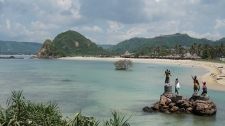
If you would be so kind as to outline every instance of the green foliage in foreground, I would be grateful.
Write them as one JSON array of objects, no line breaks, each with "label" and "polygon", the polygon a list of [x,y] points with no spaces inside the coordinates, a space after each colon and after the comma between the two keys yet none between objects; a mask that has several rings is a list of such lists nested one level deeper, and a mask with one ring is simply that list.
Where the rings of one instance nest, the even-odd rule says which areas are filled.
[{"label": "green foliage in foreground", "polygon": [[124,121],[125,117],[125,115],[121,116],[115,111],[113,113],[112,111],[113,119],[109,119],[111,120],[109,121],[104,122],[104,126],[130,126],[128,122],[128,121],[131,116],[127,119]]},{"label": "green foliage in foreground", "polygon": [[[7,108],[5,109],[1,107],[0,108],[0,126],[98,126],[100,122],[98,121],[93,117],[89,117],[81,115],[81,111],[78,112],[72,119],[67,117],[66,119],[63,119],[62,114],[61,114],[58,106],[57,103],[53,102],[49,102],[48,104],[39,103],[35,104],[30,101],[25,99],[26,98],[22,95],[22,91],[12,91],[12,95],[7,101]],[[125,116],[120,116],[116,111],[112,112],[114,118],[109,121],[104,122],[103,126],[129,126],[128,119],[124,121]]]}]

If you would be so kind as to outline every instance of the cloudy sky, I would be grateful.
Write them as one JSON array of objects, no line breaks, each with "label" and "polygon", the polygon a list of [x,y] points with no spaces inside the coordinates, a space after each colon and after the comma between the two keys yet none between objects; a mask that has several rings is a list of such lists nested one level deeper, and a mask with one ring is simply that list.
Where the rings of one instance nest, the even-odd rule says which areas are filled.
[{"label": "cloudy sky", "polygon": [[124,40],[136,37],[152,38],[161,35],[166,35],[178,33],[185,33],[196,38],[206,38],[214,41],[225,37],[225,1],[223,0],[0,0],[0,40],[25,41],[43,43],[47,39],[53,40],[57,34],[70,30],[75,30],[97,44],[116,44]]}]

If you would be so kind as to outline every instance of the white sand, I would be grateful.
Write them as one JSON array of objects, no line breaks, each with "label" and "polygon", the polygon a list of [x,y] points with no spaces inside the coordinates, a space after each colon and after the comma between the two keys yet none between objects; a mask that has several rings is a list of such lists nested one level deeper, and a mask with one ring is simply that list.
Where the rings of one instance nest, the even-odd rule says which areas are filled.
[{"label": "white sand", "polygon": [[[209,73],[206,74],[202,76],[202,81],[205,81],[207,84],[208,89],[211,89],[225,91],[225,64],[219,63],[205,62],[201,61],[185,60],[178,60],[160,59],[142,59],[128,58],[133,62],[152,63],[172,64],[185,65],[196,67],[201,67],[205,68],[209,70]],[[63,57],[65,58],[60,58],[58,59],[69,60],[96,60],[113,61],[117,61],[125,58],[106,58],[88,57]]]}]

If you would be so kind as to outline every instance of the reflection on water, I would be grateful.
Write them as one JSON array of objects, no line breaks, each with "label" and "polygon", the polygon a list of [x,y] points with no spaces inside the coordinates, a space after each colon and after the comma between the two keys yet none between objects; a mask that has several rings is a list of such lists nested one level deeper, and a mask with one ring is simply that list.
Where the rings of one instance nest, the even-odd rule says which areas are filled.
[{"label": "reflection on water", "polygon": [[93,116],[100,120],[112,118],[111,111],[115,110],[127,115],[127,117],[132,116],[129,121],[133,126],[147,126],[151,125],[158,126],[168,125],[175,126],[188,126],[193,125],[204,126],[219,125],[223,124],[225,115],[223,106],[225,103],[225,99],[222,99],[225,94],[223,91],[218,91],[208,90],[210,97],[217,105],[218,111],[215,116],[205,117],[196,116],[189,114],[174,114],[168,115],[156,112],[154,113],[143,113],[142,108],[146,106],[151,106],[158,101],[164,90],[164,72],[166,69],[170,69],[172,73],[171,82],[172,86],[176,76],[179,77],[181,87],[180,91],[183,96],[190,97],[193,92],[191,75],[201,76],[207,72],[205,69],[185,66],[168,65],[144,63],[134,63],[134,67],[126,71],[116,71],[112,61],[91,61],[59,60],[43,60],[39,59],[21,60],[6,59],[1,61],[0,72],[1,79],[0,84],[1,88],[0,99],[1,106],[5,106],[6,100],[11,94],[10,89],[23,90],[26,99],[36,102],[43,102],[54,101],[58,102],[60,109],[64,116],[72,116],[81,109],[83,115]]}]

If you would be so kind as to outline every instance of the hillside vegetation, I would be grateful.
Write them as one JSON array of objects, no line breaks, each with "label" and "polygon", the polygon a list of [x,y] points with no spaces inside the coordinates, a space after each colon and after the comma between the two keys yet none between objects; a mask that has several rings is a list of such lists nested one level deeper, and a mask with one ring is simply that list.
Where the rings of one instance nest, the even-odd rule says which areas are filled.
[{"label": "hillside vegetation", "polygon": [[70,30],[59,34],[55,37],[53,41],[49,40],[46,40],[43,44],[36,58],[56,58],[68,56],[96,56],[107,55],[110,53],[101,47],[99,47],[93,42],[85,37],[79,33],[75,31]]},{"label": "hillside vegetation", "polygon": [[68,31],[67,31],[57,35],[54,39],[53,42],[56,48],[63,51],[68,56],[85,55],[99,55],[107,53],[107,51],[106,51],[100,47],[99,47],[93,42],[85,37],[79,33],[75,31],[70,30]]},{"label": "hillside vegetation", "polygon": [[[134,52],[141,51],[145,51],[147,48],[148,50],[153,49],[159,47],[166,49],[170,49],[175,47],[175,45],[179,45],[187,47],[190,47],[193,43],[200,44],[204,44],[209,43],[206,38],[200,39],[194,38],[187,35],[188,34],[182,34],[178,33],[176,34],[163,36],[159,37],[151,38],[132,38],[128,40],[123,41],[112,47],[106,50],[108,50],[113,52],[117,52],[124,53],[125,51]],[[222,41],[225,42],[224,39],[221,39]]]},{"label": "hillside vegetation", "polygon": [[39,50],[42,45],[41,43],[31,42],[25,42],[9,41],[1,41],[0,39],[0,53],[3,54],[36,54]]},{"label": "hillside vegetation", "polygon": [[40,50],[36,56],[36,57],[41,58],[57,58],[66,56],[66,54],[61,50],[57,49],[57,48],[54,44],[50,39],[46,39],[42,46],[41,45],[41,49]]},{"label": "hillside vegetation", "polygon": [[[225,55],[225,51],[219,51],[224,49],[223,43],[225,43],[225,37],[219,40],[214,42],[206,39],[205,38],[199,39],[188,36],[190,35],[177,33],[172,35],[166,35],[153,38],[132,38],[128,40],[124,40],[116,45],[112,46],[106,50],[96,44],[79,33],[75,31],[70,30],[57,35],[51,43],[51,47],[46,48],[46,45],[41,47],[46,49],[41,49],[39,53],[42,57],[46,57],[55,58],[65,56],[109,56],[120,55],[127,51],[133,53],[135,57],[146,55],[147,56],[157,56],[178,55],[182,56],[189,51],[192,54],[196,54],[201,57],[207,54],[206,58],[214,58],[218,56],[222,56]],[[212,53],[215,52],[217,53]]]}]

